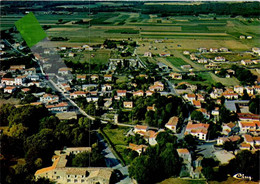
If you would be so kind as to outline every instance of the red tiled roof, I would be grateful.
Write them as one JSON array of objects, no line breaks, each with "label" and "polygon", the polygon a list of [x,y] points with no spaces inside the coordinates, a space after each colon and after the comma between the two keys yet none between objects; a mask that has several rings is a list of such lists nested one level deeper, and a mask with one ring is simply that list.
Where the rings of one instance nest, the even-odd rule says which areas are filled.
[{"label": "red tiled roof", "polygon": [[148,127],[149,126],[141,125],[137,125],[136,124],[135,129],[142,129],[146,130]]},{"label": "red tiled roof", "polygon": [[253,142],[253,140],[252,136],[248,134],[244,134],[244,139],[245,137],[246,142]]},{"label": "red tiled roof", "polygon": [[189,154],[189,153],[188,149],[184,149],[186,148],[182,149],[177,149],[177,152],[180,154]]}]

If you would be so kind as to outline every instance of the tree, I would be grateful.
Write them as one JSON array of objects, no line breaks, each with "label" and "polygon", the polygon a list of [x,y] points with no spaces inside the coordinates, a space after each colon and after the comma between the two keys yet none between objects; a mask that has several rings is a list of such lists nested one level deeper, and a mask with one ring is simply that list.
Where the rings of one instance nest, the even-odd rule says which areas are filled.
[{"label": "tree", "polygon": [[204,120],[204,114],[203,116],[202,112],[194,110],[191,114],[191,119],[194,120],[200,121],[200,122]]},{"label": "tree", "polygon": [[25,138],[27,130],[29,129],[25,127],[20,123],[18,124],[16,124],[12,125],[12,126],[7,133],[7,135],[14,138],[23,140]]},{"label": "tree", "polygon": [[148,170],[149,165],[148,160],[149,160],[149,156],[145,155],[141,155],[141,156],[135,158],[131,164],[130,163],[129,172],[130,177],[132,177],[136,179],[138,183],[150,183],[150,176],[151,176]]},{"label": "tree", "polygon": [[260,114],[260,96],[259,95],[255,97],[257,98],[255,98],[251,99],[249,103],[249,111],[252,113],[256,114]]},{"label": "tree", "polygon": [[85,110],[87,114],[91,115],[95,115],[96,111],[96,108],[94,103],[92,102],[90,102],[87,106]]},{"label": "tree", "polygon": [[165,174],[166,176],[164,177],[178,176],[180,172],[181,167],[181,163],[179,159],[178,155],[175,148],[175,145],[171,143],[167,143],[166,146],[166,147],[162,153],[160,155],[161,159],[164,169]]},{"label": "tree", "polygon": [[235,150],[238,149],[238,143],[236,142],[231,141],[227,141],[223,144],[223,148],[228,151],[232,151],[234,153]]},{"label": "tree", "polygon": [[86,152],[82,152],[82,153],[77,154],[76,153],[75,158],[72,159],[72,166],[77,167],[87,167],[91,166],[88,164],[90,164],[89,159],[90,161],[90,153]]},{"label": "tree", "polygon": [[244,89],[243,92],[242,100],[250,100],[250,98],[248,94],[246,89]]},{"label": "tree", "polygon": [[247,176],[251,176],[253,181],[259,181],[260,178],[259,173],[259,150],[254,153],[249,152],[251,151],[245,150],[237,154],[235,158],[231,160],[230,160],[229,164],[224,168],[227,173],[233,175],[237,173],[242,173],[246,175]]},{"label": "tree", "polygon": [[167,132],[161,132],[157,135],[156,140],[160,148],[164,148],[165,147],[167,143],[171,143],[175,145],[177,144],[177,137],[176,137],[172,135]]}]

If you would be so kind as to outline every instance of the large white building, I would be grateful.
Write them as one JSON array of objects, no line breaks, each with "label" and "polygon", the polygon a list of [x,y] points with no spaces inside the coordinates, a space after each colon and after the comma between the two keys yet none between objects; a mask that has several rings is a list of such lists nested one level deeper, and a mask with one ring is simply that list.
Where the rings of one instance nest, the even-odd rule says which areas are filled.
[{"label": "large white building", "polygon": [[40,177],[44,177],[56,182],[57,183],[67,184],[74,183],[95,184],[99,183],[100,184],[109,184],[113,169],[104,167],[67,167],[67,157],[71,154],[76,154],[84,152],[91,152],[91,148],[89,147],[80,147],[76,148],[68,148],[63,150],[59,150],[55,151],[55,155],[52,158],[53,163],[52,166],[40,169],[36,171],[35,175],[36,179],[39,179]]}]

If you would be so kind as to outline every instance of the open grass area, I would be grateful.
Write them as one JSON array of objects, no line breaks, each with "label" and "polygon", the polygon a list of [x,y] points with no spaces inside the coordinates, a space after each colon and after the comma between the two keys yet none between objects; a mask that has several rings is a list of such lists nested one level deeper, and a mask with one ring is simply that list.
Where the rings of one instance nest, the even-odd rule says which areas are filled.
[{"label": "open grass area", "polygon": [[210,59],[214,59],[215,57],[220,56],[227,58],[225,59],[232,62],[233,61],[238,61],[250,59],[250,60],[253,59],[257,59],[257,57],[252,55],[253,54],[247,53],[242,53],[244,54],[238,53],[208,53],[204,54],[201,54],[205,57]]},{"label": "open grass area", "polygon": [[175,67],[179,67],[183,65],[187,65],[189,63],[186,63],[183,59],[175,57],[168,57],[167,60],[172,63]]},{"label": "open grass area", "polygon": [[126,76],[117,76],[118,79],[116,81],[117,84],[122,83],[124,83],[128,81],[128,77]]},{"label": "open grass area", "polygon": [[114,128],[115,129],[105,127],[103,130],[115,146],[118,145],[122,145],[126,146],[128,145],[126,141],[125,140],[125,135],[129,129],[129,128],[122,127],[118,127]]}]

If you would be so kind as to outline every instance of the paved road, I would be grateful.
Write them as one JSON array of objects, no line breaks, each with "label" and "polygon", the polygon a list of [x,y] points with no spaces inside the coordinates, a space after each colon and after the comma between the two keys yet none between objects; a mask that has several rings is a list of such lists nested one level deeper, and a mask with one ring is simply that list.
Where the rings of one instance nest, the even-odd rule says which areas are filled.
[{"label": "paved road", "polygon": [[169,89],[170,89],[172,94],[177,96],[181,96],[176,92],[175,88],[174,84],[173,84],[165,77],[162,78],[166,80],[165,81],[168,83]]},{"label": "paved road", "polygon": [[215,143],[216,145],[216,141],[212,142],[207,142],[201,145],[199,145],[197,146],[197,150],[201,150],[198,152],[200,153],[206,158],[212,157],[213,154],[216,150],[214,146]]},{"label": "paved road", "polygon": [[124,184],[131,184],[132,182],[130,176],[129,178],[128,167],[126,166],[122,166],[122,165],[118,159],[116,158],[107,144],[108,143],[105,143],[103,138],[102,137],[98,132],[97,135],[99,142],[103,148],[103,150],[102,152],[105,157],[105,160],[107,167],[111,167],[111,168],[119,170],[122,174],[123,175],[123,179],[119,182],[117,183]]}]

